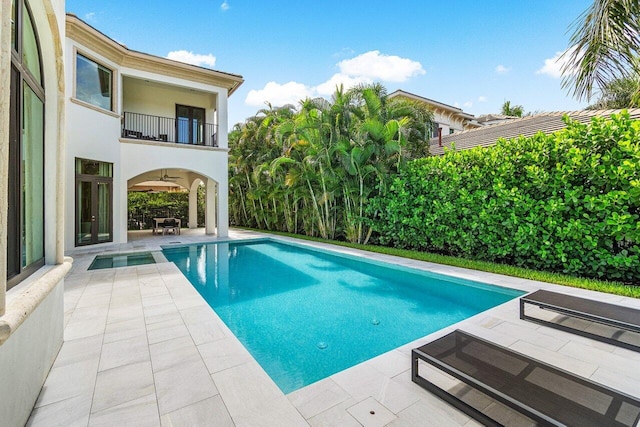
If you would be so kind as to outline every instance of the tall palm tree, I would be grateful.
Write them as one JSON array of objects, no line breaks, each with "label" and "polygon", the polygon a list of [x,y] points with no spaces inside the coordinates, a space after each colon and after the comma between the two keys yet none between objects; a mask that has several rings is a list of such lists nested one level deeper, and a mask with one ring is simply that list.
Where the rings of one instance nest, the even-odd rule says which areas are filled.
[{"label": "tall palm tree", "polygon": [[593,5],[580,15],[573,25],[573,33],[570,40],[570,47],[560,59],[565,61],[562,69],[563,79],[562,88],[572,88],[574,96],[579,99],[590,99],[595,88],[603,89],[609,82],[621,77],[633,76],[637,79],[640,69],[640,65],[637,59],[640,52],[640,2],[636,0],[594,0]]}]

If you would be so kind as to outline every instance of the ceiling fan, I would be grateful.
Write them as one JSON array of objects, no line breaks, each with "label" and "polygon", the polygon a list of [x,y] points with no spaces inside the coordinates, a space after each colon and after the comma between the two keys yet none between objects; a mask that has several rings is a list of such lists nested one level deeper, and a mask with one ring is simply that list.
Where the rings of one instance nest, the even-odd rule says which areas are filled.
[{"label": "ceiling fan", "polygon": [[161,173],[160,176],[158,180],[160,181],[167,182],[174,182],[179,179],[181,178],[177,176],[169,176],[167,172],[167,170],[166,169],[163,175],[162,171],[161,169]]}]

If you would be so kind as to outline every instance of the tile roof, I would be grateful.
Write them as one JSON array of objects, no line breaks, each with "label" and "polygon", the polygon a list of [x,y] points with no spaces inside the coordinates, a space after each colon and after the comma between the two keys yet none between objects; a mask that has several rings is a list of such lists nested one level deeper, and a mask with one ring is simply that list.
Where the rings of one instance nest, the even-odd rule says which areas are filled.
[{"label": "tile roof", "polygon": [[[479,128],[442,136],[442,146],[439,146],[438,138],[431,138],[430,143],[430,152],[434,155],[440,155],[444,153],[444,147],[450,148],[453,142],[457,150],[469,149],[474,147],[494,145],[499,138],[504,138],[508,139],[520,136],[531,136],[541,131],[547,134],[566,128],[565,124],[562,120],[563,116],[567,115],[573,119],[583,123],[589,122],[593,117],[600,116],[606,117],[620,113],[622,109],[594,110],[564,111],[543,113],[503,122]],[[627,109],[632,119],[640,119],[640,108]]]}]

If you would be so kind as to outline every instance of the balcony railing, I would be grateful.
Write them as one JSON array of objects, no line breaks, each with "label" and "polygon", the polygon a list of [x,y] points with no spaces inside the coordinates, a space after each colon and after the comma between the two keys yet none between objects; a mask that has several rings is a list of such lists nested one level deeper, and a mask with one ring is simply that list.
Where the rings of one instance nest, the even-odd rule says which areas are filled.
[{"label": "balcony railing", "polygon": [[122,121],[122,131],[121,136],[125,138],[166,142],[195,145],[214,147],[218,147],[217,132],[217,125],[208,123],[202,123],[197,121],[184,118],[176,119],[129,112],[125,112]]}]

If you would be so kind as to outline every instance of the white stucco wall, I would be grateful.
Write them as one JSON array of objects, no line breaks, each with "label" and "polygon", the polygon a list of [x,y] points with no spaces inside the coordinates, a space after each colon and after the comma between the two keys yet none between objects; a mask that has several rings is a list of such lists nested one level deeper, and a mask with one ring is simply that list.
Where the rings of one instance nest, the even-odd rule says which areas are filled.
[{"label": "white stucco wall", "polygon": [[[126,206],[127,200],[127,194],[126,190],[127,180],[135,177],[150,170],[163,169],[183,169],[196,172],[215,181],[218,186],[219,199],[218,203],[219,207],[217,214],[218,234],[225,237],[228,233],[228,210],[227,206],[228,182],[228,171],[227,166],[228,154],[225,149],[194,147],[172,144],[161,145],[150,143],[121,143],[121,172],[123,179],[119,184],[119,192],[120,204]],[[125,225],[119,231],[119,240],[126,241],[126,228],[127,212],[124,208],[119,214],[113,213],[121,216],[120,222],[124,221]]]},{"label": "white stucco wall", "polygon": [[[149,71],[135,69],[115,64],[93,50],[70,38],[66,38],[66,58],[67,68],[66,79],[67,137],[65,190],[68,196],[65,211],[67,222],[65,228],[65,249],[70,250],[75,247],[75,158],[82,158],[113,163],[113,243],[125,243],[127,239],[127,181],[143,173],[163,169],[184,169],[215,180],[218,184],[218,193],[225,196],[217,201],[221,208],[217,211],[219,230],[226,235],[228,230],[227,187],[227,152],[223,149],[215,149],[173,144],[148,144],[143,141],[121,141],[121,115],[127,111],[162,117],[175,118],[176,104],[206,108],[206,123],[219,124],[218,143],[220,147],[227,147],[227,89],[213,85],[157,74]],[[114,86],[114,98],[115,108],[111,111],[99,110],[74,99],[74,67],[76,51],[112,69],[116,79]],[[224,119],[224,126],[219,125]]]},{"label": "white stucco wall", "polygon": [[45,299],[39,305],[0,348],[0,402],[1,424],[5,426],[20,426],[25,425],[51,367],[62,345],[64,312],[63,301],[64,284],[62,280]]},{"label": "white stucco wall", "polygon": [[206,122],[215,124],[216,95],[212,93],[206,93],[185,88],[165,85],[160,85],[156,83],[148,83],[140,79],[127,76],[123,76],[122,83],[123,90],[122,97],[123,111],[132,112],[143,112],[146,114],[170,118],[175,118],[176,108],[176,104],[202,108],[206,109]]},{"label": "white stucco wall", "polygon": [[[44,119],[45,159],[44,177],[45,185],[45,224],[44,231],[45,265],[21,283],[5,293],[6,267],[0,268],[0,292],[4,298],[0,298],[1,309],[0,328],[0,424],[10,426],[25,425],[43,384],[63,341],[63,298],[64,276],[70,267],[69,261],[63,266],[52,266],[62,263],[64,254],[62,240],[64,218],[63,209],[65,200],[63,183],[64,157],[64,75],[63,48],[65,22],[64,11],[64,0],[42,0],[30,2],[31,9],[38,35],[42,58],[43,80],[46,96]],[[0,212],[0,241],[6,243],[6,187],[4,187]],[[2,45],[3,61],[10,61],[10,55],[4,56],[10,41],[3,37],[0,41]],[[5,7],[11,3],[4,0],[1,18],[4,26],[10,16]],[[3,89],[1,104],[8,103],[9,91]],[[1,244],[0,249],[0,258],[6,260],[6,244]],[[6,168],[0,168],[1,182],[7,182]],[[4,153],[6,141],[3,137],[0,141],[0,152]],[[3,106],[0,110],[4,115],[9,113]]]}]

